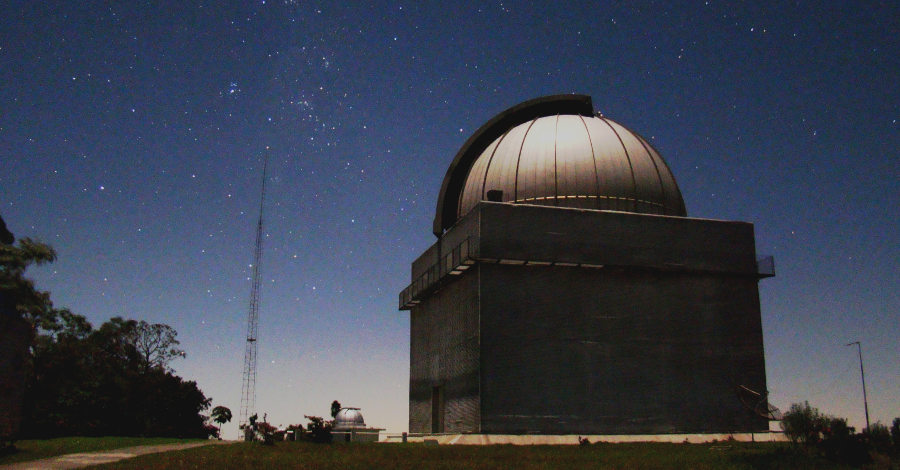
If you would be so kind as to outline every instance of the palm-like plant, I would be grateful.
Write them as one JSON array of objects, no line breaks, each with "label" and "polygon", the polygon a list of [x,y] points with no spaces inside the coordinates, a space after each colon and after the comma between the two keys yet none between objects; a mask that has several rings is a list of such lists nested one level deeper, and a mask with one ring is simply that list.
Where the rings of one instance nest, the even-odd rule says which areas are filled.
[{"label": "palm-like plant", "polygon": [[212,409],[211,414],[212,419],[219,424],[219,433],[221,436],[221,425],[227,422],[230,422],[232,418],[232,413],[230,409],[224,406],[217,406]]}]

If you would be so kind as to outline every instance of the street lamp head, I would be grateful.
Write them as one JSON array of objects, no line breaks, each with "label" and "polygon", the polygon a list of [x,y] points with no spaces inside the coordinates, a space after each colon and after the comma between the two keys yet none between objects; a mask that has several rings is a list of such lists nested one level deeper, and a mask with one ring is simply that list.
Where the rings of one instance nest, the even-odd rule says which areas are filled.
[{"label": "street lamp head", "polygon": [[854,341],[856,342],[852,342],[845,345],[846,346],[858,345],[861,343],[858,341]]}]

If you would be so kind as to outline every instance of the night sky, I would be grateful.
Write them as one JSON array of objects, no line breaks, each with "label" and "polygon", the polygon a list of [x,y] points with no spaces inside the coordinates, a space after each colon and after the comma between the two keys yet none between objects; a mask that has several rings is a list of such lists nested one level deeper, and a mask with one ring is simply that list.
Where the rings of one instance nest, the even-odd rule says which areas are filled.
[{"label": "night sky", "polygon": [[[173,363],[178,375],[196,381],[206,394],[238,415],[254,239],[264,152],[270,147],[260,327],[257,410],[277,426],[306,421],[303,414],[327,415],[332,400],[361,408],[368,424],[399,432],[407,427],[409,316],[397,310],[399,292],[409,283],[410,262],[434,241],[431,225],[441,180],[455,153],[475,129],[502,110],[537,96],[562,93],[590,94],[597,110],[648,138],[668,162],[679,184],[690,216],[753,222],[759,255],[775,256],[777,276],[759,282],[770,400],[784,410],[800,400],[864,426],[858,358],[851,341],[862,340],[871,418],[887,423],[900,414],[900,210],[900,5],[896,2],[796,2],[776,8],[717,2],[623,2],[609,7],[590,2],[528,4],[516,2],[245,2],[12,2],[0,6],[0,213],[16,236],[37,238],[54,246],[60,258],[54,264],[29,271],[41,289],[50,290],[55,304],[85,315],[96,326],[115,315],[173,325],[188,356]],[[233,421],[225,437],[238,435]]]}]

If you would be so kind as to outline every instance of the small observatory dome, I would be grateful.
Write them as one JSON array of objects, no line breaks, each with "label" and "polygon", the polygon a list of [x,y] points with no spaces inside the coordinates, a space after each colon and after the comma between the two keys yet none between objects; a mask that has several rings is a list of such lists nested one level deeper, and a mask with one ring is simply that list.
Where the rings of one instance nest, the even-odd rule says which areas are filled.
[{"label": "small observatory dome", "polygon": [[502,112],[479,129],[460,150],[445,177],[438,203],[434,232],[439,235],[483,200],[515,203],[680,216],[686,216],[684,202],[673,175],[659,153],[642,137],[618,123],[594,112],[590,97],[582,95],[558,95],[531,100]]},{"label": "small observatory dome", "polygon": [[367,428],[359,408],[342,408],[337,413],[334,420],[334,429],[348,429]]}]

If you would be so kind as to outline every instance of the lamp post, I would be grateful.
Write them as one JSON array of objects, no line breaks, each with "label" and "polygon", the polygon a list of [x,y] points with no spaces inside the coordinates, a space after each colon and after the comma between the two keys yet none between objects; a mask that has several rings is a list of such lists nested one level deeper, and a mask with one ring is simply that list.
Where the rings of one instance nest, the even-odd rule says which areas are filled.
[{"label": "lamp post", "polygon": [[869,416],[868,411],[864,372],[862,356],[861,351],[861,345],[860,341],[857,341],[846,344],[848,346],[857,345],[858,349],[858,353],[860,364],[861,379],[862,383],[864,402],[864,406],[866,421],[866,429],[870,428],[869,427]]}]

